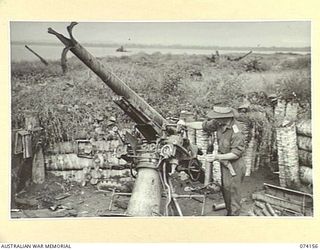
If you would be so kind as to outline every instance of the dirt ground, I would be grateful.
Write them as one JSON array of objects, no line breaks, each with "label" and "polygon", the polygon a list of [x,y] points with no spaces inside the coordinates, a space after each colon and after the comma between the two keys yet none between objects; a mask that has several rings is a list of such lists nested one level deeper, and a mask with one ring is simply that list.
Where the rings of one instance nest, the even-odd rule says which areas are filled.
[{"label": "dirt ground", "polygon": [[[11,213],[11,218],[36,218],[83,217],[120,216],[125,213],[129,200],[129,196],[115,196],[111,205],[112,191],[99,191],[96,186],[89,184],[83,186],[74,182],[68,182],[59,177],[51,175],[47,175],[46,182],[38,185],[34,184],[30,185],[18,194],[15,201],[15,206]],[[251,198],[252,193],[263,189],[263,183],[278,184],[278,177],[267,168],[262,168],[249,177],[245,177],[242,189],[242,207],[241,216],[245,216],[252,215],[253,202]],[[206,190],[206,199],[204,209],[202,207],[204,201],[200,198],[182,198],[178,199],[182,212],[184,216],[200,216],[203,209],[203,216],[223,216],[227,213],[225,209],[213,211],[212,205],[223,203],[221,192],[214,192],[211,190]],[[202,185],[200,184],[175,179],[173,183],[177,194],[200,194],[193,191],[185,191],[187,187],[198,187]]]}]

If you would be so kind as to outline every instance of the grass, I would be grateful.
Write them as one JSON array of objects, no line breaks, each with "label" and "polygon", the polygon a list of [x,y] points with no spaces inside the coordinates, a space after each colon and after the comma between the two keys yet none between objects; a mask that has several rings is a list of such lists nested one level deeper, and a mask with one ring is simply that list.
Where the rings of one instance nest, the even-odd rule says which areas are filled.
[{"label": "grass", "polygon": [[[260,54],[252,55],[238,62],[228,61],[225,56],[217,63],[210,62],[204,55],[176,55],[156,53],[152,54],[139,53],[131,56],[98,58],[102,63],[142,97],[165,117],[172,116],[178,116],[181,110],[188,110],[196,112],[200,116],[215,105],[228,105],[236,108],[242,101],[244,96],[254,92],[264,92],[268,95],[275,93],[287,97],[293,89],[301,102],[311,103],[310,55],[276,54],[266,55]],[[28,62],[12,63],[12,121],[13,127],[22,127],[24,110],[32,110],[37,111],[46,130],[47,137],[56,140],[72,139],[79,130],[85,130],[88,134],[92,129],[92,123],[96,116],[102,115],[106,118],[110,116],[116,116],[120,122],[121,126],[131,126],[127,117],[112,101],[113,93],[100,79],[76,58],[72,57],[68,60],[69,70],[68,75],[63,75],[58,61],[51,61],[48,68],[39,62]],[[253,60],[257,66],[252,68]],[[236,55],[228,55],[232,58]]]}]

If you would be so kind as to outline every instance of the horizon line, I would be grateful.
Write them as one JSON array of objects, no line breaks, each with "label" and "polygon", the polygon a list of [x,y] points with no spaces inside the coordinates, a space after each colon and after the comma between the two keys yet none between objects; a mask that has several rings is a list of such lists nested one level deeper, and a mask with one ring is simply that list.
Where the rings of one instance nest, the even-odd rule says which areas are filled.
[{"label": "horizon line", "polygon": [[[300,47],[294,46],[291,47],[287,46],[275,46],[277,45],[269,46],[234,46],[212,45],[199,45],[193,44],[195,45],[188,44],[190,45],[182,44],[154,44],[132,43],[131,44],[125,43],[113,42],[109,41],[110,42],[82,42],[83,45],[90,47],[104,47],[123,46],[128,48],[141,47],[153,47],[174,48],[172,47],[179,48],[188,48],[211,49],[215,48],[218,49],[234,48],[237,49],[253,49],[257,50],[270,49],[292,49],[299,50],[297,49],[307,50],[311,50],[311,46],[298,46]],[[58,42],[46,41],[9,41],[13,45],[41,45],[45,46],[52,45],[50,46],[62,45]]]}]

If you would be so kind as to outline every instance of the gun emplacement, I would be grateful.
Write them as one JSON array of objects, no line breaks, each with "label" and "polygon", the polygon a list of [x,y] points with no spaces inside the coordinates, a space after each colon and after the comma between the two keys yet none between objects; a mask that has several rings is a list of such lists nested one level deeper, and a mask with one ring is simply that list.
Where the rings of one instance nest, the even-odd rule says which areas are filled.
[{"label": "gun emplacement", "polygon": [[92,55],[76,41],[72,34],[72,29],[78,23],[72,22],[67,28],[70,38],[68,38],[50,28],[48,30],[49,33],[55,35],[66,47],[63,52],[69,50],[74,54],[86,65],[94,72],[95,72],[106,85],[112,89],[117,96],[114,101],[136,124],[137,128],[145,138],[147,140],[139,140],[129,133],[126,134],[128,145],[124,145],[117,150],[118,156],[131,162],[138,173],[130,200],[126,215],[135,216],[146,216],[159,215],[162,192],[163,187],[167,200],[164,214],[169,216],[169,213],[182,216],[182,212],[176,199],[178,196],[174,193],[172,184],[169,176],[176,171],[185,171],[190,175],[195,173],[198,178],[201,172],[196,156],[198,151],[196,146],[192,145],[188,138],[186,127],[178,124],[170,124],[153,108],[111,71],[107,69]]}]

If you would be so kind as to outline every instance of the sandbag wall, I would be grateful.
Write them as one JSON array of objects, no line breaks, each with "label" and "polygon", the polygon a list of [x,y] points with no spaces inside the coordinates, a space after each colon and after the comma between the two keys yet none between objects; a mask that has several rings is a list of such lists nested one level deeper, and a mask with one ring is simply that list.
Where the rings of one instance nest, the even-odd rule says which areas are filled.
[{"label": "sandbag wall", "polygon": [[293,101],[287,101],[282,99],[278,99],[274,111],[274,116],[276,125],[276,144],[274,145],[277,151],[279,171],[279,180],[281,186],[305,191],[310,191],[310,188],[305,188],[312,185],[312,136],[311,119],[298,119],[299,104]]},{"label": "sandbag wall", "polygon": [[299,167],[300,165],[299,174],[302,183],[306,185],[311,185],[313,184],[312,177],[312,125],[311,120],[302,120],[298,122],[297,123],[296,127],[297,133],[297,140],[299,159]]},{"label": "sandbag wall", "polygon": [[92,184],[97,184],[98,182],[108,180],[113,178],[124,181],[130,177],[129,169],[126,169],[126,161],[116,158],[116,149],[119,144],[119,140],[112,140],[108,141],[102,140],[103,141],[98,141],[83,143],[82,142],[80,147],[79,141],[57,142],[46,151],[45,158],[45,165],[46,171],[58,176],[62,176],[65,180],[74,181],[85,184],[86,182],[90,182]]},{"label": "sandbag wall", "polygon": [[281,186],[295,189],[303,191],[311,191],[310,187],[312,186],[312,143],[311,120],[303,120],[296,122],[286,122],[286,124],[277,128],[276,132],[277,134],[277,147],[278,153],[279,175],[280,184]]},{"label": "sandbag wall", "polygon": [[271,107],[251,104],[250,106],[250,110],[245,113],[240,113],[236,119],[244,136],[246,149],[243,154],[243,159],[245,163],[246,167],[246,171],[245,175],[249,176],[256,171],[261,167],[271,166],[272,138],[272,120],[271,118],[273,114]]},{"label": "sandbag wall", "polygon": [[277,161],[279,156],[278,153],[277,144],[278,142],[277,135],[276,131],[279,126],[280,128],[284,120],[289,121],[296,122],[298,118],[298,103],[290,101],[286,101],[286,100],[279,98],[281,99],[277,99],[276,105],[274,108],[274,126],[272,130],[272,149],[273,160]]},{"label": "sandbag wall", "polygon": [[257,143],[254,134],[255,136],[255,128],[253,127],[248,131],[246,132],[251,134],[251,138],[250,139],[247,143],[247,147],[243,155],[243,159],[245,163],[246,167],[245,177],[246,176],[250,176],[251,174],[251,172],[253,172],[255,168],[256,152],[257,147]]}]

